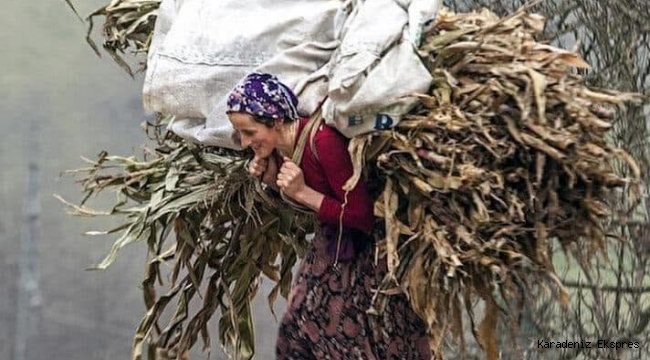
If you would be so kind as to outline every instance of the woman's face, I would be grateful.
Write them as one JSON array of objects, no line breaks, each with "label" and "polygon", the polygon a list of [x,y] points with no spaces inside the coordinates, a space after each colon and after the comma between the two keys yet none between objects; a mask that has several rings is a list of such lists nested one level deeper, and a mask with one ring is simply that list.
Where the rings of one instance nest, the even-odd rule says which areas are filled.
[{"label": "woman's face", "polygon": [[270,127],[255,120],[250,114],[237,112],[228,114],[229,119],[237,133],[240,139],[242,147],[246,148],[250,147],[255,154],[263,158],[270,156],[277,145],[279,138],[279,132],[276,127]]}]

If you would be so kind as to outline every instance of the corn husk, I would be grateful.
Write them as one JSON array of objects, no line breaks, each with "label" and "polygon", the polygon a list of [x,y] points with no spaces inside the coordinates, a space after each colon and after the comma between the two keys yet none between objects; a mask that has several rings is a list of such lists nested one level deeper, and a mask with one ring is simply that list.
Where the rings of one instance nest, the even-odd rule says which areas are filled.
[{"label": "corn husk", "polygon": [[[641,173],[633,158],[608,143],[606,137],[619,106],[639,100],[637,95],[587,87],[575,70],[590,66],[577,54],[536,41],[544,25],[545,18],[522,11],[502,19],[486,10],[476,13],[456,14],[443,9],[434,32],[427,35],[420,51],[436,82],[429,94],[417,94],[421,104],[393,129],[353,138],[349,147],[356,173],[345,187],[349,189],[364,176],[374,180],[368,184],[375,199],[375,215],[382,220],[377,230],[379,254],[387,258],[389,270],[372,310],[381,312],[389,294],[406,293],[414,310],[429,324],[432,348],[439,357],[448,332],[462,345],[463,313],[469,315],[471,331],[489,359],[498,359],[497,327],[500,322],[511,326],[532,287],[545,287],[555,292],[560,303],[566,305],[569,298],[554,270],[550,254],[554,242],[585,267],[590,257],[603,255],[607,238],[600,221],[614,217],[610,200],[615,189],[634,185]],[[112,211],[102,213],[69,203],[74,214],[92,216],[107,214],[125,216],[126,224],[110,232],[123,233],[99,268],[108,267],[121,247],[136,241],[146,241],[151,257],[143,285],[148,310],[135,336],[133,359],[141,359],[146,351],[152,358],[168,359],[184,356],[201,335],[205,348],[211,347],[207,323],[218,312],[220,345],[235,359],[250,359],[254,353],[254,334],[249,307],[262,275],[277,283],[268,300],[271,305],[279,294],[286,298],[291,284],[291,268],[305,248],[305,236],[317,226],[314,218],[292,210],[264,193],[246,174],[247,153],[195,146],[169,134],[160,138],[151,161],[103,155],[92,163],[81,183],[88,197],[111,188],[123,195]],[[170,263],[173,274],[165,295],[158,295],[155,283],[165,280],[160,264]],[[160,327],[161,315],[174,299],[178,305],[167,327]],[[631,178],[619,177],[612,165],[615,160],[626,164]],[[482,319],[477,319],[472,305],[478,297],[486,307]],[[190,302],[201,301],[201,310],[190,315]]]}]

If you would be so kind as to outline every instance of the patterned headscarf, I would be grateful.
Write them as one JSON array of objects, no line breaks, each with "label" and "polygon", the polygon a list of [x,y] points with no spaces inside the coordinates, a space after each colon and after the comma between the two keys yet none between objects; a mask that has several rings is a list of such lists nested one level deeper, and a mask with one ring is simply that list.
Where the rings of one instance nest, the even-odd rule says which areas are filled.
[{"label": "patterned headscarf", "polygon": [[227,101],[227,112],[243,112],[258,117],[276,120],[281,119],[286,119],[295,120],[299,117],[297,109],[298,99],[291,89],[279,81],[277,77],[271,74],[253,73],[245,77],[235,88],[230,94]]}]

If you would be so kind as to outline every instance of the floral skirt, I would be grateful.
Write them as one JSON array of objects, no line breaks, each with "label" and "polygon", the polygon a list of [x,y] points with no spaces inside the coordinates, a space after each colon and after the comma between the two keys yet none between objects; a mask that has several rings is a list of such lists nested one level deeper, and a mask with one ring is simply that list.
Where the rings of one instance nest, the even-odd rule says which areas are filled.
[{"label": "floral skirt", "polygon": [[432,360],[424,323],[411,309],[405,296],[401,295],[390,296],[387,306],[379,315],[372,315],[365,312],[370,308],[376,288],[386,272],[385,262],[375,265],[372,246],[357,255],[352,261],[341,263],[334,269],[334,258],[328,250],[331,241],[320,235],[313,239],[301,264],[290,295],[289,304],[280,326],[276,349],[277,360],[317,359],[392,360]]}]

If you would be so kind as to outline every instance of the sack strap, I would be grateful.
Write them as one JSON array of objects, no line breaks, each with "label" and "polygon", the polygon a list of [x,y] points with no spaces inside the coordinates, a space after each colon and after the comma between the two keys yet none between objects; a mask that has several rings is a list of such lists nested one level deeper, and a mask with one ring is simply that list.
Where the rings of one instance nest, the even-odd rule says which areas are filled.
[{"label": "sack strap", "polygon": [[[292,161],[299,166],[303,157],[305,148],[308,139],[313,139],[322,121],[321,112],[321,108],[320,106],[312,115],[305,127],[300,135],[292,156]],[[348,202],[348,196],[349,190],[345,190],[345,198],[339,216],[338,233],[336,247],[336,253],[333,266],[336,271],[340,270],[339,265],[340,249],[341,249],[343,229],[343,216],[344,210]],[[296,210],[305,213],[312,213],[311,209],[295,202],[292,200],[281,191],[280,192],[281,198],[290,206]],[[317,156],[314,146],[312,140],[312,152]]]},{"label": "sack strap", "polygon": [[[319,107],[312,115],[300,135],[293,152],[292,156],[292,160],[296,165],[300,166],[308,139],[313,138],[313,137],[321,123],[321,108]],[[312,213],[313,211],[307,207],[297,203],[284,194],[284,192],[280,190],[280,195],[283,200],[296,210],[305,213]]]}]

